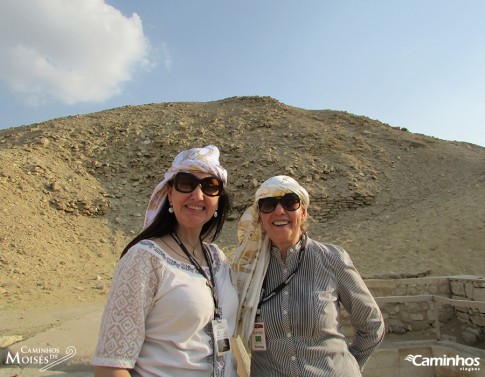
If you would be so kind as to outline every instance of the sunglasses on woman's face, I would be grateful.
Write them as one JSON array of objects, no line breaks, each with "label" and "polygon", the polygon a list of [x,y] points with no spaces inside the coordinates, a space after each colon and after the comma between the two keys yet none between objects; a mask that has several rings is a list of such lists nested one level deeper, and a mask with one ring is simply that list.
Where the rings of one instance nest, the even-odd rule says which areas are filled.
[{"label": "sunglasses on woman's face", "polygon": [[208,196],[220,196],[223,191],[223,181],[216,177],[208,177],[200,179],[194,175],[190,173],[182,172],[178,172],[175,176],[173,180],[174,188],[178,191],[184,193],[191,193],[200,185],[203,193]]},{"label": "sunglasses on woman's face", "polygon": [[263,213],[270,213],[274,211],[279,202],[285,210],[290,211],[294,211],[300,208],[300,199],[298,195],[294,193],[288,193],[283,196],[277,197],[271,197],[263,198],[258,201],[259,210]]}]

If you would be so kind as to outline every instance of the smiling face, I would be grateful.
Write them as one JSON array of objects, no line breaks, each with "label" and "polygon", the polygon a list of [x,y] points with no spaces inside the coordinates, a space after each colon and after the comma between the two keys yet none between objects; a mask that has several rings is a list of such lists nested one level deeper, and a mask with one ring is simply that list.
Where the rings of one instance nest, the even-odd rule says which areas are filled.
[{"label": "smiling face", "polygon": [[299,240],[302,234],[302,226],[306,220],[307,214],[306,210],[303,205],[294,211],[289,211],[284,209],[280,202],[279,202],[273,212],[267,213],[260,212],[260,217],[263,227],[269,236],[274,246],[275,246],[281,251],[285,252],[290,247],[296,244]]},{"label": "smiling face", "polygon": [[[199,184],[191,193],[184,193],[177,191],[171,184],[167,190],[167,196],[169,201],[172,205],[175,217],[176,217],[179,227],[200,231],[203,225],[211,219],[218,206],[219,196],[208,196],[203,193]],[[212,176],[211,175],[203,172],[192,172],[190,173],[201,179]]]}]

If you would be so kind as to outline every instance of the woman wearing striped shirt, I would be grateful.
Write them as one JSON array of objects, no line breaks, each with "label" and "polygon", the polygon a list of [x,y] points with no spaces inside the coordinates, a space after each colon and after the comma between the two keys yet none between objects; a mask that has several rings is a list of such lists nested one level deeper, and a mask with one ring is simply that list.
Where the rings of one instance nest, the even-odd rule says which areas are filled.
[{"label": "woman wearing striped shirt", "polygon": [[[292,376],[314,377],[318,376],[349,377],[360,376],[366,361],[384,338],[384,323],[380,310],[345,250],[338,246],[317,242],[306,235],[306,222],[309,199],[308,192],[289,176],[277,176],[269,179],[257,190],[253,205],[247,209],[240,220],[238,232],[239,246],[234,259],[234,267],[240,299],[237,330],[243,342],[251,352],[251,377]],[[355,333],[350,345],[339,329],[339,311],[341,305],[349,314]]]}]

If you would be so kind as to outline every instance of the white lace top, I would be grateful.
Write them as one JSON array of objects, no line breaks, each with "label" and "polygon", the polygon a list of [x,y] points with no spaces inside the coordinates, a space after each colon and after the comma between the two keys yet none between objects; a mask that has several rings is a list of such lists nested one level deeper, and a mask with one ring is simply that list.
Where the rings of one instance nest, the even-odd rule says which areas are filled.
[{"label": "white lace top", "polygon": [[[214,364],[212,328],[211,323],[214,312],[213,297],[204,277],[193,266],[174,259],[167,254],[154,241],[144,240],[133,246],[120,261],[116,269],[101,324],[100,334],[93,361],[94,365],[133,369],[132,376],[213,376]],[[228,319],[229,335],[233,335],[238,304],[237,294],[231,283],[228,263],[222,251],[215,244],[209,244],[208,248],[213,258],[213,270],[222,317]],[[216,376],[236,376],[236,367],[231,353],[215,357],[216,365]]]}]

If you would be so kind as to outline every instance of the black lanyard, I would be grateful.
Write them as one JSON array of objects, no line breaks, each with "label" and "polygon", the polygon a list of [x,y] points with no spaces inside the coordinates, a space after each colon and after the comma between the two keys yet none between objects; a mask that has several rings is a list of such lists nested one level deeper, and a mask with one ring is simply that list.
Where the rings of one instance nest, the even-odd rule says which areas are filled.
[{"label": "black lanyard", "polygon": [[280,284],[275,288],[266,296],[264,296],[266,288],[267,273],[263,282],[261,294],[260,296],[261,298],[258,304],[257,315],[259,315],[262,304],[268,301],[287,286],[295,276],[299,269],[303,259],[306,246],[307,236],[303,235],[299,252],[298,259],[298,263],[296,267],[292,273]]},{"label": "black lanyard", "polygon": [[212,259],[208,251],[202,241],[200,241],[202,250],[207,264],[209,268],[210,277],[206,274],[203,268],[200,264],[188,251],[174,231],[171,235],[172,237],[180,247],[184,253],[191,262],[195,267],[200,274],[207,280],[207,285],[210,289],[214,303],[214,319],[220,319],[220,314],[217,296],[215,286],[215,280],[213,275],[212,266]]}]

